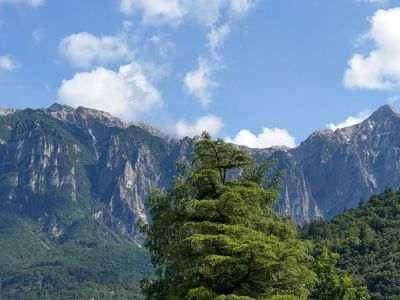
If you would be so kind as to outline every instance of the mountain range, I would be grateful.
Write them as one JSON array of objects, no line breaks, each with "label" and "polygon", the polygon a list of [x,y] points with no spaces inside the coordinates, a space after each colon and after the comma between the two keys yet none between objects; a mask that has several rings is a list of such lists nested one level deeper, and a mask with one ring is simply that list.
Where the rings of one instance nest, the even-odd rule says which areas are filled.
[{"label": "mountain range", "polygon": [[[76,213],[87,214],[105,224],[114,232],[133,237],[138,235],[135,224],[138,219],[148,221],[145,203],[152,188],[168,186],[176,173],[175,165],[178,160],[188,160],[194,145],[194,139],[186,138],[179,140],[170,137],[149,125],[142,123],[126,123],[105,112],[81,107],[76,108],[55,104],[48,108],[35,110],[28,109],[22,110],[0,109],[0,204],[2,208],[24,214],[45,224],[50,235],[56,239],[61,238],[68,225],[67,218],[56,215],[60,206],[72,206]],[[291,215],[297,223],[302,224],[316,218],[330,218],[348,208],[356,207],[361,199],[367,199],[372,193],[379,193],[387,187],[396,188],[400,187],[400,117],[391,106],[385,105],[360,124],[341,129],[316,131],[295,148],[279,147],[249,150],[258,160],[274,159],[278,161],[277,168],[285,171],[282,196],[277,208],[282,213]]]},{"label": "mountain range", "polygon": [[[148,254],[141,246],[142,236],[137,227],[137,221],[149,222],[146,202],[153,188],[168,187],[177,173],[176,163],[181,160],[189,162],[196,138],[175,139],[144,123],[126,123],[108,113],[81,107],[75,109],[64,105],[55,104],[48,108],[32,110],[0,109],[0,298],[9,299],[142,299],[139,290],[139,279],[152,273]],[[284,171],[281,199],[276,205],[278,212],[291,216],[300,225],[319,218],[329,219],[348,208],[356,207],[361,199],[367,200],[371,194],[382,192],[387,187],[397,189],[400,185],[400,115],[391,107],[386,105],[379,109],[363,122],[344,129],[316,131],[295,148],[279,147],[264,149],[246,149],[259,161],[277,159],[276,169]]]}]

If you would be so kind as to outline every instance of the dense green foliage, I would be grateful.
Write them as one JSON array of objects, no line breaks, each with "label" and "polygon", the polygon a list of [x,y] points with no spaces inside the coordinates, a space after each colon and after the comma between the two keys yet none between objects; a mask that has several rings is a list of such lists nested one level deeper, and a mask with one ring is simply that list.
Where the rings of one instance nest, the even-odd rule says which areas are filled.
[{"label": "dense green foliage", "polygon": [[378,196],[373,195],[368,203],[361,203],[359,208],[348,210],[329,221],[313,221],[305,230],[307,236],[319,244],[328,247],[331,251],[341,254],[337,265],[353,276],[357,285],[367,285],[372,300],[384,300],[399,299],[400,289],[400,192],[388,190]]},{"label": "dense green foliage", "polygon": [[337,267],[337,262],[339,258],[339,254],[330,252],[327,248],[324,247],[315,249],[315,253],[314,270],[318,277],[318,281],[309,298],[315,300],[365,300],[369,299],[369,294],[365,287],[355,287],[353,283],[353,278],[346,272],[338,268]]},{"label": "dense green foliage", "polygon": [[212,141],[206,133],[201,140],[197,142],[193,159],[193,168],[189,169],[176,179],[172,188],[166,191],[155,191],[149,203],[153,224],[143,227],[147,235],[146,245],[152,254],[152,261],[156,268],[156,278],[144,282],[144,290],[148,299],[272,299],[306,299],[315,280],[314,274],[307,266],[310,258],[308,254],[309,243],[296,239],[296,227],[290,220],[279,218],[272,208],[272,204],[279,198],[280,177],[272,172],[272,162],[256,165],[247,153],[221,141]]},{"label": "dense green foliage", "polygon": [[0,299],[141,299],[138,284],[141,277],[151,274],[147,253],[133,243],[119,237],[97,222],[83,219],[75,222],[67,230],[62,240],[58,242],[51,241],[44,234],[40,224],[13,214],[0,213]]}]

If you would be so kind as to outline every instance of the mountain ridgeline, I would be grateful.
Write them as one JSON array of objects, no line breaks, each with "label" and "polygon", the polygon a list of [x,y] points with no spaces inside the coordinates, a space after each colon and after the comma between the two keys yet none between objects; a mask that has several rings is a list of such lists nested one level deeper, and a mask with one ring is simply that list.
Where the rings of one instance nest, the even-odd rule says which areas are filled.
[{"label": "mountain ridgeline", "polygon": [[[60,239],[74,220],[81,216],[88,216],[104,224],[114,232],[131,237],[138,237],[136,223],[139,219],[147,221],[148,216],[144,205],[153,187],[168,187],[176,173],[176,161],[188,160],[192,152],[194,143],[192,139],[174,140],[145,124],[125,123],[107,113],[81,107],[76,109],[55,103],[51,108],[35,110],[0,110],[0,205],[2,209],[22,214],[41,221],[52,238]],[[277,208],[281,213],[290,214],[299,225],[316,218],[330,218],[348,208],[356,207],[361,199],[367,199],[372,193],[379,193],[388,187],[397,189],[400,185],[400,116],[389,106],[383,106],[362,123],[335,131],[327,130],[315,132],[296,148],[275,147],[268,149],[250,149],[252,155],[261,161],[273,158],[277,159],[279,169],[285,170],[282,195]]]},{"label": "mountain ridgeline", "polygon": [[316,218],[324,218],[329,219],[340,213],[345,209],[357,207],[360,199],[368,200],[371,194],[379,194],[387,188],[397,189],[400,185],[400,115],[388,104],[376,110],[369,118],[358,124],[344,129],[316,131],[296,148],[292,149],[272,151],[268,150],[256,150],[264,157],[273,157],[278,160],[280,168],[286,171],[286,175],[284,179],[284,188],[281,200],[278,211],[292,215],[297,223],[302,224]]}]

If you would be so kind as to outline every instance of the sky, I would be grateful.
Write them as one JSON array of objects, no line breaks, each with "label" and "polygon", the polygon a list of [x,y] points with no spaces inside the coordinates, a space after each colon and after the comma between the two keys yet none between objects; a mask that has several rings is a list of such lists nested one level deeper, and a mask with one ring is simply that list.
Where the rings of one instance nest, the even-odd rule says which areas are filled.
[{"label": "sky", "polygon": [[0,107],[19,108],[38,108],[47,107],[56,102],[76,107],[83,106],[106,111],[126,121],[141,121],[148,122],[171,135],[179,137],[199,135],[206,130],[216,137],[239,144],[260,148],[283,145],[295,148],[315,130],[343,128],[360,122],[382,105],[389,104],[400,107],[400,0],[119,0],[0,0]]}]

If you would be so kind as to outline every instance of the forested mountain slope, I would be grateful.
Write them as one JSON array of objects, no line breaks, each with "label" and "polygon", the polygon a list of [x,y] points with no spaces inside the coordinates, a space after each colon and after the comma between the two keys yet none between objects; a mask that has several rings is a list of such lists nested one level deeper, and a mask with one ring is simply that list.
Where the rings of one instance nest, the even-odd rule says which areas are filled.
[{"label": "forested mountain slope", "polygon": [[357,278],[358,282],[367,285],[373,300],[392,300],[399,299],[400,289],[400,191],[387,190],[379,196],[373,195],[368,203],[361,203],[359,208],[348,210],[329,221],[314,221],[304,229],[305,237],[312,239],[321,245],[327,246],[332,251],[340,254],[339,266]]}]

